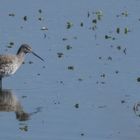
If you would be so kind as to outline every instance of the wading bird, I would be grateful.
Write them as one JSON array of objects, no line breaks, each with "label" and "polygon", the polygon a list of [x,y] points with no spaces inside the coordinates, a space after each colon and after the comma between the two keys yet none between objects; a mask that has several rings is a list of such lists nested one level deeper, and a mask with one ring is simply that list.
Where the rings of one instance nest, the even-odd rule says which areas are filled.
[{"label": "wading bird", "polygon": [[25,56],[27,53],[31,53],[43,61],[45,61],[42,58],[32,51],[32,49],[29,45],[25,44],[22,44],[15,55],[10,54],[4,55],[0,55],[0,89],[2,89],[2,78],[5,77],[9,76],[15,73],[19,68],[22,64],[25,58]]}]

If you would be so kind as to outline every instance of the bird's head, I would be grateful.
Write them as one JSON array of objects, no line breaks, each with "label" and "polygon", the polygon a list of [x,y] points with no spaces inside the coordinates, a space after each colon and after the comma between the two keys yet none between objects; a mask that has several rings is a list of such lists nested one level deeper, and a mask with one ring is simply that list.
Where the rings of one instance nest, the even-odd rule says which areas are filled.
[{"label": "bird's head", "polygon": [[34,52],[33,52],[31,47],[27,44],[22,44],[17,52],[17,55],[21,53],[28,54],[26,53],[31,53],[43,61],[45,60],[43,59]]},{"label": "bird's head", "polygon": [[19,49],[17,53],[18,54],[22,52],[26,54],[27,53],[32,53],[32,48],[27,44],[22,44]]}]

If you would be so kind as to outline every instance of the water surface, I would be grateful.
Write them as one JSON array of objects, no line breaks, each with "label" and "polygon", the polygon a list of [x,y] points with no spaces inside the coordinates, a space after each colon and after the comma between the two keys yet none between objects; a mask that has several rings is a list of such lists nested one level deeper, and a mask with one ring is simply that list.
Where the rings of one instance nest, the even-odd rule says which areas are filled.
[{"label": "water surface", "polygon": [[33,50],[40,56],[45,59],[45,63],[30,54],[26,57],[25,64],[18,70],[16,74],[3,80],[3,90],[0,95],[0,139],[13,140],[19,139],[42,140],[50,139],[57,140],[81,140],[79,139],[91,140],[95,139],[102,140],[133,140],[131,139],[139,140],[140,123],[140,119],[137,114],[133,111],[133,106],[137,104],[140,100],[139,89],[140,91],[140,83],[136,80],[140,76],[139,63],[139,54],[140,50],[139,46],[140,22],[140,0],[129,1],[125,0],[106,0],[105,2],[101,0],[79,0],[75,1],[61,0],[57,1],[51,0],[38,0],[20,1],[17,0],[11,1],[6,0],[0,3],[0,26],[1,42],[0,40],[1,53],[16,53],[19,47],[22,43],[26,43],[32,46]]}]

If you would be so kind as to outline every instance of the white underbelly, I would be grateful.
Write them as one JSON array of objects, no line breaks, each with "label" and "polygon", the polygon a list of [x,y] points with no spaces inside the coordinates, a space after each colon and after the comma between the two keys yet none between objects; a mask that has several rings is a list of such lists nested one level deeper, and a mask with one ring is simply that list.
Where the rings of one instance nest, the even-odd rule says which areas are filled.
[{"label": "white underbelly", "polygon": [[0,70],[0,76],[5,77],[5,76],[9,76],[15,73],[20,66],[19,64],[15,63],[11,64],[8,64],[3,66]]}]

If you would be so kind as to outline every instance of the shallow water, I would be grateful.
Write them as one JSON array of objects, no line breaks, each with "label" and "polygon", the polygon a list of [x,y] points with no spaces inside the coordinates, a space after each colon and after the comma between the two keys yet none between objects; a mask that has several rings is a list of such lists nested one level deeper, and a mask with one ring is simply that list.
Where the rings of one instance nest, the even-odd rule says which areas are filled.
[{"label": "shallow water", "polygon": [[139,42],[140,26],[140,0],[129,1],[125,0],[107,0],[104,2],[101,0],[81,0],[73,1],[61,0],[57,1],[51,0],[40,0],[20,1],[16,0],[12,1],[4,0],[0,5],[1,12],[0,13],[1,53],[15,53],[21,44],[24,43],[31,45],[34,51],[46,61],[44,63],[34,56],[30,54],[26,57],[25,64],[19,69],[15,75],[3,79],[3,90],[0,94],[0,139],[13,140],[19,139],[42,140],[50,139],[57,140],[69,140],[73,139],[78,140],[82,139],[89,140],[97,139],[100,140],[133,140],[131,139],[139,140],[140,136],[139,132],[140,130],[139,105],[140,97],[139,93],[140,87],[140,83],[136,79],[140,76],[139,63],[139,55],[140,49],[138,46]]}]

